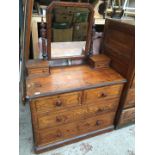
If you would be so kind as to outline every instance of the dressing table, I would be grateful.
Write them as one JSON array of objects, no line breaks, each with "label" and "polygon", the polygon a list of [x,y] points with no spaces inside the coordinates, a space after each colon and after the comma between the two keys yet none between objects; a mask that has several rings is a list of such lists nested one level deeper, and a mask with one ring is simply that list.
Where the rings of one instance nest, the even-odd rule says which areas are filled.
[{"label": "dressing table", "polygon": [[[65,2],[52,2],[47,8],[47,38],[44,34],[44,39],[47,39],[47,48],[45,48],[43,60],[32,60],[27,62],[27,66],[26,93],[30,105],[33,129],[34,143],[34,149],[36,153],[39,153],[48,150],[53,149],[90,137],[106,132],[112,131],[114,128],[114,120],[118,107],[124,84],[126,83],[126,79],[120,75],[117,71],[110,67],[111,60],[103,54],[102,55],[94,56],[90,54],[91,40],[91,32],[93,20],[93,9],[90,4]],[[62,28],[68,21],[69,25],[66,29],[70,29],[71,34],[80,29],[80,25],[87,23],[86,30],[86,36],[84,35],[79,37],[72,37],[63,41],[53,39],[55,31],[63,32]],[[64,61],[65,60],[67,65],[58,65],[57,61]],[[72,64],[76,59],[80,62],[78,65]],[[56,17],[54,13],[60,11],[59,17]],[[57,29],[52,27],[57,24]],[[62,38],[65,38],[64,34],[62,32]],[[64,10],[63,14],[59,9]],[[71,20],[67,16],[69,13]],[[91,65],[93,64],[102,64],[100,65]],[[64,12],[68,12],[65,15]],[[56,21],[60,19],[60,22]],[[62,18],[65,21],[61,21]],[[77,21],[74,19],[80,19]]]}]

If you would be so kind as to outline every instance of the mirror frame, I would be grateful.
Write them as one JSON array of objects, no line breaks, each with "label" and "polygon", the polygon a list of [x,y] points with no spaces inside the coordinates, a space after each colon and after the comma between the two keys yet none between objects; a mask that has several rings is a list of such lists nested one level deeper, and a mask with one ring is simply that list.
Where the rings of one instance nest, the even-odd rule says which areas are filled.
[{"label": "mirror frame", "polygon": [[[74,2],[57,2],[55,1],[53,2],[47,7],[46,12],[47,30],[47,50],[48,60],[63,59],[80,59],[85,58],[90,49],[91,45],[91,41],[92,27],[94,22],[93,18],[94,20],[94,10],[91,4],[87,3],[82,3],[78,2],[80,3]],[[56,58],[52,58],[51,53],[51,36],[52,34],[51,29],[52,21],[51,14],[52,10],[56,7],[60,7],[58,6],[67,7],[75,7],[84,8],[88,8],[90,12],[88,19],[88,29],[87,33],[86,42],[84,53],[84,57],[83,55],[79,56],[62,57]]]}]

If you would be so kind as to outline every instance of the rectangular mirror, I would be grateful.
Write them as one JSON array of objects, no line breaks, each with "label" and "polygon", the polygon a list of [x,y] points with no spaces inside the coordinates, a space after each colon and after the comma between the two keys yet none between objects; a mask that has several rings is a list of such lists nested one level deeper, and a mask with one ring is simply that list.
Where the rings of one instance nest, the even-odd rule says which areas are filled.
[{"label": "rectangular mirror", "polygon": [[91,8],[90,4],[82,3],[62,2],[53,2],[47,9],[47,28],[48,52],[48,56],[52,59],[74,58],[81,58],[86,56],[86,54],[89,50],[90,46],[91,35],[91,31],[93,20],[92,22],[93,16],[93,8]]}]

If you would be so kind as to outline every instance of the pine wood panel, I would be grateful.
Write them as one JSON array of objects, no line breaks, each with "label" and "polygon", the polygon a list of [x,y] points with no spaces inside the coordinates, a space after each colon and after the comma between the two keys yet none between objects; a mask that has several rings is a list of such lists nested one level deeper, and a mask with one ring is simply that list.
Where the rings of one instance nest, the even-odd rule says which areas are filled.
[{"label": "pine wood panel", "polygon": [[79,135],[96,130],[109,126],[113,124],[113,121],[115,114],[113,111],[112,113],[108,113],[105,115],[101,115],[90,118],[86,120],[76,122],[67,124],[62,127],[51,128],[51,130],[48,129],[48,130],[41,131],[37,133],[38,139],[39,141],[37,142],[38,146],[56,142],[64,140],[68,138],[74,137],[78,135]]},{"label": "pine wood panel", "polygon": [[32,104],[35,104],[35,108],[38,114],[39,113],[50,112],[54,112],[60,110],[70,107],[72,107],[76,106],[81,105],[81,92],[74,92],[70,93],[64,94],[52,96],[39,98],[35,100],[34,100]]},{"label": "pine wood panel", "polygon": [[135,105],[135,89],[133,88],[131,89],[129,89],[127,95],[126,100],[124,106],[124,108],[128,108],[136,106]]},{"label": "pine wood panel", "polygon": [[65,92],[81,90],[85,89],[113,84],[122,83],[126,82],[126,80],[122,76],[112,69],[111,68],[95,70],[86,65],[83,65],[79,66],[64,67],[58,68],[51,68],[50,73],[51,71],[51,75],[44,77],[33,78],[27,79],[27,96],[31,98],[35,98],[41,96],[48,95],[52,95]]},{"label": "pine wood panel", "polygon": [[131,108],[123,110],[120,118],[119,125],[119,126],[124,125],[131,123],[135,121],[135,108]]},{"label": "pine wood panel", "polygon": [[91,117],[97,115],[103,114],[111,111],[116,112],[119,100],[119,98],[114,99],[108,100],[105,102],[99,102],[94,105],[95,104],[89,105],[87,107],[87,105],[80,107],[82,106],[78,106],[71,109],[65,109],[60,112],[56,112],[52,113],[53,112],[47,112],[43,114],[35,114],[37,115],[38,127],[40,129],[49,128],[72,122],[79,120],[85,119],[89,117]]},{"label": "pine wood panel", "polygon": [[122,84],[118,85],[107,86],[99,88],[98,88],[86,90],[84,92],[84,101],[87,105],[88,104],[94,101],[100,101],[98,100],[104,101],[110,98],[115,98],[120,96],[121,95],[121,91],[123,86]]}]

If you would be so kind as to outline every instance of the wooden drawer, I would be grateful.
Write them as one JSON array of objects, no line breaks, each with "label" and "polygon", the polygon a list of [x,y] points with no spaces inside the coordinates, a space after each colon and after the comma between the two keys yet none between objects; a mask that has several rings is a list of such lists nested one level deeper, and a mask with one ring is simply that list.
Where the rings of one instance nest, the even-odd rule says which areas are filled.
[{"label": "wooden drawer", "polygon": [[35,104],[35,108],[38,113],[44,113],[42,112],[52,111],[50,112],[54,111],[55,112],[57,110],[63,110],[64,108],[71,107],[79,105],[81,105],[81,92],[72,92],[74,93],[69,93],[63,94],[47,97],[39,98],[33,101],[32,100],[32,104]]},{"label": "wooden drawer", "polygon": [[38,145],[44,145],[49,143],[53,143],[58,141],[65,140],[67,138],[69,138],[77,136],[81,134],[82,134],[100,129],[107,127],[111,125],[113,125],[113,121],[115,114],[116,113],[112,112],[104,115],[101,115],[87,119],[82,121],[82,120],[78,122],[72,123],[58,127],[52,128],[47,129],[38,133],[39,138],[38,139]]},{"label": "wooden drawer", "polygon": [[105,68],[109,67],[110,61],[110,57],[109,59],[106,55],[102,54],[98,54],[100,55],[93,55],[93,56],[89,58],[89,63],[91,67],[96,69],[99,68]]},{"label": "wooden drawer", "polygon": [[106,114],[96,116],[92,118],[89,118],[85,120],[81,121],[77,124],[77,128],[79,132],[80,131],[82,133],[90,132],[93,131],[107,127],[111,125],[113,125],[114,118],[115,116],[115,112],[111,112]]},{"label": "wooden drawer", "polygon": [[134,107],[135,105],[135,89],[133,88],[134,89],[129,89],[128,92],[127,97],[125,103],[124,108]]},{"label": "wooden drawer", "polygon": [[112,99],[107,102],[99,102],[94,105],[95,104],[86,106],[88,105],[79,108],[75,108],[59,113],[51,113],[49,112],[42,115],[37,115],[38,128],[41,129],[53,127],[67,123],[73,122],[78,120],[90,117],[97,115],[98,115],[111,111],[116,111],[118,105],[119,99]]},{"label": "wooden drawer", "polygon": [[27,61],[26,65],[28,76],[33,75],[31,76],[37,75],[35,76],[44,75],[50,74],[49,63],[48,61],[44,60],[28,60],[28,63]]},{"label": "wooden drawer", "polygon": [[122,89],[123,85],[121,84],[122,85],[117,85],[107,86],[99,88],[98,88],[87,90],[84,91],[84,98],[83,102],[88,103],[93,102],[91,101],[96,101],[94,102],[101,100],[103,101],[104,100],[112,98],[120,97],[120,96]]},{"label": "wooden drawer", "polygon": [[95,64],[95,68],[100,68],[109,67],[109,63],[104,63],[100,62],[99,64],[99,62]]},{"label": "wooden drawer", "polygon": [[131,108],[129,109],[123,110],[122,115],[121,113],[120,123],[118,124],[123,125],[134,122],[135,120],[135,108]]},{"label": "wooden drawer", "polygon": [[28,69],[28,75],[31,75],[34,74],[32,75],[37,74],[49,74],[49,68],[37,68],[35,69]]}]

